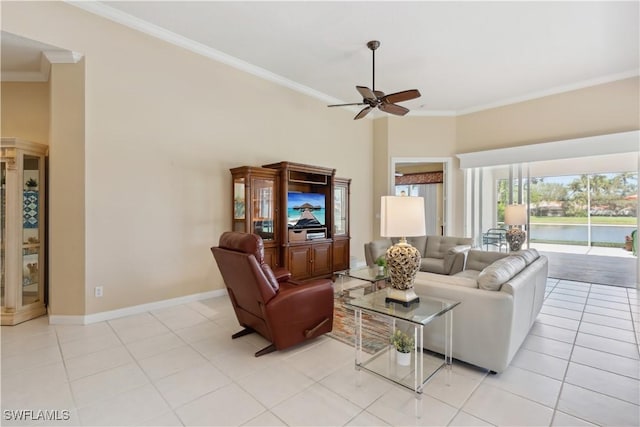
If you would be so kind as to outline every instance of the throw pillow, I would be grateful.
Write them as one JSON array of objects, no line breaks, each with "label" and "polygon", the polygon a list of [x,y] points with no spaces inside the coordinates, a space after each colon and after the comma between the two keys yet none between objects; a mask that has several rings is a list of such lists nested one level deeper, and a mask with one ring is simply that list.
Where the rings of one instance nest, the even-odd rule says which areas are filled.
[{"label": "throw pillow", "polygon": [[526,267],[526,264],[524,258],[520,256],[509,256],[496,261],[484,269],[478,276],[478,285],[480,289],[495,291],[499,291],[502,285],[517,274]]}]

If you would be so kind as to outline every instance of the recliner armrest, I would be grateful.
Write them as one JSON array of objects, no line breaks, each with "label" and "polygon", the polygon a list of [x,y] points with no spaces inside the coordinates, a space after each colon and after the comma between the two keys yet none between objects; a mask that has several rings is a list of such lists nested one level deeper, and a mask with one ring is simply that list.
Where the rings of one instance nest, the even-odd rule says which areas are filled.
[{"label": "recliner armrest", "polygon": [[283,267],[279,267],[275,269],[272,270],[276,279],[279,283],[288,281],[291,277],[291,274],[288,270]]}]

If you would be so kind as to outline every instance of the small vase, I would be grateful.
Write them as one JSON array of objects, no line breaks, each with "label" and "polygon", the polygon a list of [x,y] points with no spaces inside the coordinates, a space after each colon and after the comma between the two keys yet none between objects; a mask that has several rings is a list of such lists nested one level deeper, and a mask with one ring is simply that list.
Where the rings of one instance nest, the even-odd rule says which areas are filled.
[{"label": "small vase", "polygon": [[406,353],[401,352],[397,350],[396,351],[396,361],[398,365],[405,366],[409,366],[411,362],[411,354],[410,352]]},{"label": "small vase", "polygon": [[378,266],[378,275],[384,275],[385,269],[385,267],[383,266]]}]

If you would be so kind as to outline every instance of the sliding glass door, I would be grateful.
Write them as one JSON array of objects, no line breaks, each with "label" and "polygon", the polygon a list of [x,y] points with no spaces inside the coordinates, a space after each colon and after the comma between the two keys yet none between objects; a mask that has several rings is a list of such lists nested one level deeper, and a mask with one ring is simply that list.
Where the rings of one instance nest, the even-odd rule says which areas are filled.
[{"label": "sliding glass door", "polygon": [[490,229],[504,227],[504,208],[510,204],[527,204],[528,220],[526,226],[529,244],[614,248],[624,249],[626,242],[637,227],[637,210],[638,172],[612,172],[564,175],[530,175],[534,165],[521,164],[497,167],[472,168],[466,171],[467,201],[470,205],[467,225],[478,242],[482,242],[482,236]]}]

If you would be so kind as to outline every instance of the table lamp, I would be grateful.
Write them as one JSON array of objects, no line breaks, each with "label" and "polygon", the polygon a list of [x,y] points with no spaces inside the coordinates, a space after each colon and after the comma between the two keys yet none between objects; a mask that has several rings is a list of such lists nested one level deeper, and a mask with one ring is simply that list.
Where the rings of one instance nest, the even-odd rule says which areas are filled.
[{"label": "table lamp", "polygon": [[406,237],[417,236],[422,236],[426,234],[424,197],[390,196],[382,196],[381,201],[381,237],[400,237],[399,242],[390,247],[386,253],[386,261],[391,285],[386,300],[401,303],[406,306],[419,300],[413,289],[415,277],[420,267],[421,253],[407,242]]},{"label": "table lamp", "polygon": [[506,239],[509,244],[511,252],[520,250],[522,245],[526,239],[526,232],[519,227],[527,223],[527,214],[526,205],[522,204],[506,205],[505,212],[505,224],[510,226],[506,234]]}]

